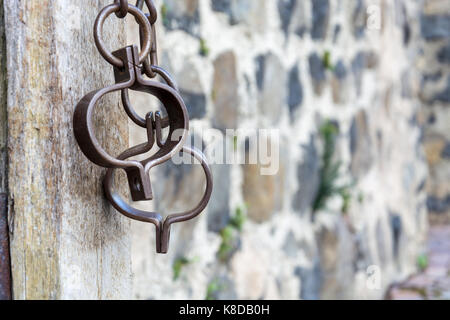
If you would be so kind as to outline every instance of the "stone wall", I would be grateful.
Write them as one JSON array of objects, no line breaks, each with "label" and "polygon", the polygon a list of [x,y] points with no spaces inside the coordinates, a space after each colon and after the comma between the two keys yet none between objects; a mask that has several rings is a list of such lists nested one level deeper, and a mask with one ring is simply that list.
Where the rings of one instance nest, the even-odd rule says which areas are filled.
[{"label": "stone wall", "polygon": [[[220,0],[158,0],[157,5],[160,11],[158,29],[160,64],[173,75],[188,106],[192,131],[213,127],[218,135],[224,135],[226,129],[247,128],[278,129],[280,136],[280,171],[274,176],[260,175],[261,164],[212,165],[215,187],[209,208],[194,221],[173,227],[170,252],[165,256],[154,254],[154,227],[140,223],[133,223],[133,262],[135,299],[259,299],[382,298],[388,284],[403,279],[415,271],[417,258],[421,254],[427,229],[426,202],[426,160],[421,143],[422,135],[420,105],[421,73],[416,66],[422,35],[429,31],[421,19],[422,1],[398,0]],[[169,163],[156,169],[152,180],[156,199],[153,207],[165,214],[188,209],[199,199],[203,184],[200,167]],[[149,109],[148,101],[144,95],[133,95],[132,100],[144,115]],[[131,146],[143,141],[145,133],[131,125]],[[135,27],[130,28],[129,43],[137,43]],[[448,75],[443,75],[437,80],[446,86]],[[444,64],[448,48],[443,47]]]},{"label": "stone wall", "polygon": [[450,223],[450,5],[448,1],[436,0],[427,0],[424,4],[421,19],[422,50],[419,62],[419,70],[421,70],[422,76],[420,97],[424,107],[422,119],[424,123],[424,143],[430,174],[427,186],[428,196],[427,204],[432,223]]}]

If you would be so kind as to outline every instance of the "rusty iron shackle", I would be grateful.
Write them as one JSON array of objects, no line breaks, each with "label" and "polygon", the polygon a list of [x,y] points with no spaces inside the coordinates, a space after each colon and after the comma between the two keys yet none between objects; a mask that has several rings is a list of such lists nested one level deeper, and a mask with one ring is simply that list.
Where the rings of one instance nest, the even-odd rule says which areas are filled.
[{"label": "rusty iron shackle", "polygon": [[[131,5],[126,1],[115,0],[115,2],[101,10],[95,22],[94,31],[95,42],[101,55],[114,66],[115,84],[92,92],[86,95],[76,106],[73,118],[73,125],[75,137],[81,150],[89,160],[100,166],[108,168],[103,184],[106,197],[120,213],[132,219],[154,224],[156,228],[156,252],[161,253],[167,253],[169,242],[171,225],[175,223],[193,219],[203,211],[208,203],[211,196],[213,185],[211,172],[204,156],[201,152],[184,146],[189,131],[189,118],[186,106],[178,91],[176,84],[165,70],[156,65],[152,65],[153,59],[149,62],[147,58],[155,41],[155,37],[151,38],[151,27],[154,35],[154,24],[156,20],[156,8],[151,0],[145,0],[150,12],[147,16],[142,12],[143,0],[138,0],[136,6]],[[122,169],[126,172],[132,200],[136,201],[153,200],[153,196],[150,178],[151,169],[168,161],[179,153],[188,153],[201,164],[206,178],[206,187],[202,198],[194,209],[181,213],[169,215],[164,220],[161,214],[139,210],[131,206],[115,192],[113,187],[115,170]],[[110,155],[102,148],[94,134],[92,118],[99,100],[105,95],[121,90],[121,98],[124,109],[132,121],[147,131],[147,142],[128,149],[116,158]],[[134,45],[126,47],[111,53],[106,49],[100,36],[105,19],[114,12],[120,17],[125,15],[125,9],[134,15],[140,26],[142,51],[138,53],[138,47]],[[149,112],[144,119],[138,115],[131,105],[128,90],[143,92],[155,96],[163,105],[167,113],[167,117],[163,118],[159,112],[154,113]],[[156,153],[144,160],[129,160],[135,156],[142,155],[152,150],[155,141],[159,149]],[[145,79],[144,74],[150,77],[146,70],[146,64],[155,76],[159,74],[165,83]],[[169,128],[166,140],[162,141],[162,128]]]},{"label": "rusty iron shackle", "polygon": [[[124,68],[114,68],[116,84],[90,93],[83,98],[76,107],[74,115],[74,130],[77,141],[84,154],[94,163],[105,168],[120,168],[126,170],[130,186],[133,201],[153,200],[149,174],[150,169],[169,160],[180,151],[186,139],[189,128],[189,120],[186,107],[179,93],[169,86],[160,82],[150,81],[143,78],[138,65],[139,58],[136,46],[129,46],[114,53],[115,57],[120,57],[124,64]],[[151,94],[158,98],[163,104],[167,111],[170,130],[169,137],[164,145],[155,155],[145,161],[127,160],[116,159],[107,153],[100,145],[94,134],[92,119],[95,107],[100,99],[106,94],[125,89],[130,89]]]},{"label": "rusty iron shackle", "polygon": [[[164,219],[161,214],[154,212],[150,212],[137,209],[129,205],[119,194],[115,192],[113,187],[114,181],[114,173],[115,169],[108,169],[103,183],[105,194],[107,198],[116,210],[131,219],[154,224],[156,233],[156,252],[164,254],[168,252],[171,226],[172,224],[187,221],[192,219],[199,215],[206,207],[211,196],[213,183],[211,172],[205,158],[201,152],[193,148],[183,147],[180,152],[189,154],[194,158],[199,161],[202,166],[206,179],[206,186],[203,196],[195,208],[185,212],[176,214],[171,214]],[[148,142],[129,149],[122,154],[118,158],[124,160],[128,158],[143,154],[151,150],[155,142],[155,137],[153,134],[153,122],[156,121],[156,141],[158,145],[164,145],[161,139],[161,119],[157,112],[154,121],[152,113],[148,113],[146,117],[147,127]]]}]

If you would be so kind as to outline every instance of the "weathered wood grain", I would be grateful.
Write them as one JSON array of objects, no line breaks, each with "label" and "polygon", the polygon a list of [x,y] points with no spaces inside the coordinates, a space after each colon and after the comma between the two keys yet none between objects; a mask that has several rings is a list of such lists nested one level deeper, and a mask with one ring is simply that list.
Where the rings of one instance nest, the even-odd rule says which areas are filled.
[{"label": "weathered wood grain", "polygon": [[[14,299],[118,299],[131,297],[131,274],[129,221],[114,211],[104,199],[100,180],[105,170],[92,164],[83,156],[74,139],[72,125],[73,110],[78,101],[88,92],[113,83],[113,69],[99,55],[93,42],[92,29],[95,18],[100,9],[113,2],[109,0],[52,0],[28,1],[4,0],[7,53],[7,82],[8,86],[7,107],[9,169],[8,174],[10,202],[11,252]],[[107,150],[116,156],[128,146],[128,130],[126,117],[119,105],[118,95],[111,95],[104,99],[95,119],[98,139]],[[124,23],[112,15],[105,26],[104,40],[114,49],[123,48],[125,39]]]},{"label": "weathered wood grain", "polygon": [[4,23],[3,0],[0,0],[0,300],[7,300],[11,299],[11,275],[10,266],[9,243],[8,220],[8,213],[7,206],[8,202],[7,169],[7,121],[6,98],[7,94],[6,77],[6,49]]},{"label": "weathered wood grain", "polygon": [[7,193],[7,124],[7,96],[6,73],[6,53],[5,32],[4,19],[3,4],[3,0],[0,0],[0,193]]}]

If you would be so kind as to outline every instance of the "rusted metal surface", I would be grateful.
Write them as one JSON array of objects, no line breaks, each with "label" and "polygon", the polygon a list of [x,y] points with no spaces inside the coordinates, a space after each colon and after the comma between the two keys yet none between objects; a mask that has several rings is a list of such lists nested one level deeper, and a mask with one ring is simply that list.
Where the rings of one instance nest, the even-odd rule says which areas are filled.
[{"label": "rusted metal surface", "polygon": [[7,200],[7,195],[3,193],[0,196],[0,300],[10,300],[12,296],[11,293],[11,270],[10,259],[9,240]]},{"label": "rusted metal surface", "polygon": [[118,18],[125,18],[127,14],[129,9],[128,5],[128,1],[126,0],[115,0],[115,3],[120,5],[120,11],[115,13]]},{"label": "rusted metal surface", "polygon": [[[179,93],[169,86],[158,82],[145,80],[142,76],[141,72],[137,73],[140,68],[135,66],[139,59],[136,45],[115,52],[116,56],[121,57],[126,65],[125,69],[115,68],[116,84],[90,93],[81,100],[75,109],[74,118],[74,133],[81,150],[93,163],[106,168],[124,169],[127,173],[133,201],[153,200],[149,173],[152,168],[168,161],[180,151],[187,137],[189,126],[189,120],[186,107]],[[123,160],[114,158],[103,149],[95,136],[92,118],[97,104],[101,97],[109,93],[125,89],[130,89],[151,94],[157,97],[164,105],[168,114],[170,125],[169,137],[163,147],[153,156],[145,161]],[[179,139],[171,139],[177,133],[183,133]]]},{"label": "rusted metal surface", "polygon": [[[80,148],[87,158],[97,165],[108,168],[104,181],[104,188],[106,196],[116,210],[131,219],[154,224],[156,228],[156,252],[167,253],[169,244],[171,224],[193,219],[204,210],[211,196],[213,185],[211,172],[204,156],[201,152],[184,146],[189,131],[189,118],[186,106],[178,91],[177,86],[168,73],[157,65],[155,21],[156,22],[156,8],[151,0],[145,1],[150,13],[145,15],[142,11],[144,1],[137,0],[136,6],[117,1],[101,10],[95,22],[94,36],[97,47],[104,58],[114,66],[116,84],[92,92],[85,96],[76,107],[73,120],[74,133]],[[202,198],[195,208],[181,213],[169,215],[165,220],[160,213],[142,211],[132,207],[114,191],[114,171],[120,168],[126,171],[131,196],[134,201],[153,200],[149,170],[168,161],[179,153],[187,153],[201,163],[206,179],[206,187]],[[139,126],[147,130],[147,142],[129,149],[116,158],[108,154],[101,146],[94,134],[93,117],[97,104],[103,96],[116,91],[121,91],[123,107],[130,118]],[[120,17],[125,16],[125,9],[134,15],[140,27],[141,53],[136,45],[126,47],[112,53],[107,50],[101,38],[101,33],[105,19],[114,12]],[[160,113],[149,112],[144,119],[136,113],[130,102],[128,90],[139,91],[157,97],[167,111],[167,118],[162,118]],[[160,149],[149,158],[140,161],[127,159],[146,153],[154,147],[155,143]],[[165,83],[148,80],[145,75],[151,78],[160,75]],[[167,139],[162,142],[162,129],[168,127],[169,131]]]},{"label": "rusted metal surface", "polygon": [[[102,38],[103,26],[106,19],[113,13],[121,11],[121,5],[114,3],[102,9],[99,14],[95,22],[94,29],[94,37],[95,43],[101,55],[111,64],[116,67],[120,68],[124,68],[124,62],[109,51],[106,47]],[[151,25],[146,15],[138,8],[132,5],[128,5],[128,11],[135,17],[138,22],[143,34],[143,48],[139,56],[139,65],[149,56],[151,48]]]},{"label": "rusted metal surface", "polygon": [[[157,41],[155,24],[157,20],[158,15],[157,14],[157,9],[152,0],[145,0],[146,5],[150,13],[146,15],[151,25],[151,34],[152,32],[151,38],[152,42],[151,47],[149,59],[146,59],[143,64],[144,68],[144,72],[150,79],[155,77],[159,74],[153,70],[153,66],[154,67],[158,65],[157,49]],[[139,30],[140,34],[140,44],[143,48],[145,41],[145,35],[144,31],[141,26]],[[136,5],[139,9],[143,9],[144,0],[137,0]]]},{"label": "rusted metal surface", "polygon": [[149,22],[153,25],[156,23],[157,19],[157,10],[155,5],[153,1],[151,0],[137,0],[136,5],[140,10],[143,10],[144,1],[146,5],[148,10],[149,10]]}]

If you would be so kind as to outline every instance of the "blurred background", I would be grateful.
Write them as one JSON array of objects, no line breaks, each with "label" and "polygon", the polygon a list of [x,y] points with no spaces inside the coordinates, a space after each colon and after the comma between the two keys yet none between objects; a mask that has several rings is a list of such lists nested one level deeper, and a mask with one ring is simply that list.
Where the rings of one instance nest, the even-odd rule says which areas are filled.
[{"label": "blurred background", "polygon": [[[155,0],[159,13],[157,28],[160,65],[171,73],[188,107],[192,135],[205,128],[226,139],[226,129],[276,129],[279,134],[279,172],[275,175],[261,175],[261,164],[211,164],[215,186],[209,206],[201,216],[191,222],[174,226],[168,256],[155,255],[154,226],[133,222],[133,258],[134,298],[140,299],[450,299],[450,1],[443,0]],[[192,208],[203,194],[204,178],[200,166],[168,163],[154,170],[152,180],[156,201],[144,207],[167,214]],[[130,98],[142,115],[158,106],[152,97],[135,94]],[[130,124],[131,146],[145,141],[145,131]],[[139,43],[134,19],[129,18],[128,44]]]}]

